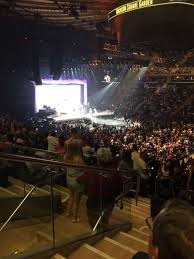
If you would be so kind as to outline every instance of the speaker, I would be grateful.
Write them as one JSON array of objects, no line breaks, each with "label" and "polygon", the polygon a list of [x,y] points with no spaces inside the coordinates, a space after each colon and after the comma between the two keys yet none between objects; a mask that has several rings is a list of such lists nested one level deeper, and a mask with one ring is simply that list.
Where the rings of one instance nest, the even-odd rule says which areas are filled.
[{"label": "speaker", "polygon": [[53,80],[58,80],[60,79],[63,67],[63,48],[60,43],[59,45],[54,45],[52,48],[50,56],[50,74],[53,75]]},{"label": "speaker", "polygon": [[33,56],[32,68],[33,74],[33,81],[35,81],[36,85],[42,85],[41,75],[40,70],[40,58],[37,52],[35,52],[35,54]]}]

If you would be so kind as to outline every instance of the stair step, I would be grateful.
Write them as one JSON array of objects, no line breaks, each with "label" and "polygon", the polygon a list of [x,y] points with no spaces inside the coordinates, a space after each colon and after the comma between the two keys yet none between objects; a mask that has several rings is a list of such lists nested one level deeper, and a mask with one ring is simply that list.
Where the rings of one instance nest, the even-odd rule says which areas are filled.
[{"label": "stair step", "polygon": [[144,232],[137,229],[135,229],[133,228],[130,232],[129,230],[129,234],[133,236],[138,238],[147,242],[149,241],[149,234],[145,233]]},{"label": "stair step", "polygon": [[24,190],[20,188],[19,189],[17,185],[12,185],[10,186],[6,189],[16,194],[17,196],[22,197],[25,195],[24,192]]},{"label": "stair step", "polygon": [[130,201],[125,201],[124,199],[123,203],[125,208],[126,207],[130,209],[131,206],[131,210],[138,210],[144,213],[149,213],[150,209],[150,205],[149,207],[145,206],[147,207],[143,206],[141,206],[141,204],[136,205],[136,204],[132,202],[130,204]]},{"label": "stair step", "polygon": [[[61,195],[62,199],[62,203],[64,203],[68,201],[69,197],[69,191],[65,188],[61,186],[57,185],[54,185],[53,190],[54,194],[57,194]],[[50,192],[50,185],[44,185],[46,186],[42,186],[42,188],[40,188],[48,192],[49,194]]]},{"label": "stair step", "polygon": [[125,245],[107,237],[104,238],[104,239],[98,242],[94,247],[101,251],[113,257],[120,259],[127,259],[133,256],[136,252],[136,251]]},{"label": "stair step", "polygon": [[67,259],[65,257],[59,254],[56,254],[54,255],[49,259]]},{"label": "stair step", "polygon": [[[55,227],[56,239],[57,241],[67,239],[65,238],[70,238],[73,236],[77,236],[91,231],[90,225],[89,225],[87,217],[81,217],[81,219],[79,223],[74,223],[72,222],[72,218],[67,217],[63,214],[59,215],[57,215],[55,219]],[[43,240],[42,239],[50,242],[52,239],[52,226],[51,222],[39,231],[37,233],[38,238],[39,236],[39,240]]]},{"label": "stair step", "polygon": [[7,188],[0,187],[0,196],[1,198],[10,197],[17,197],[17,194],[11,191],[6,189]]},{"label": "stair step", "polygon": [[119,242],[124,245],[128,246],[133,249],[137,251],[142,251],[147,252],[148,248],[148,242],[145,241],[141,239],[134,237],[133,235],[127,234],[123,232],[119,232],[114,238],[115,241]]},{"label": "stair step", "polygon": [[135,206],[131,206],[131,209],[129,205],[124,204],[124,210],[128,212],[134,213],[138,213],[139,215],[144,217],[146,218],[150,216],[150,209],[143,210],[142,208],[139,208]]},{"label": "stair step", "polygon": [[[17,179],[13,177],[9,177],[9,181],[13,184],[13,186],[18,189],[18,193],[22,193],[22,196],[25,192],[27,194],[33,187],[33,185],[26,183],[19,179]],[[32,195],[35,196],[44,196],[49,194],[50,193],[46,191],[41,188],[37,187],[36,188],[33,192]],[[13,188],[13,187],[9,187],[12,188]]]},{"label": "stair step", "polygon": [[67,258],[74,259],[81,259],[79,258],[88,259],[103,259],[101,258],[110,259],[114,259],[115,257],[110,256],[103,252],[87,244],[84,244],[71,255]]}]

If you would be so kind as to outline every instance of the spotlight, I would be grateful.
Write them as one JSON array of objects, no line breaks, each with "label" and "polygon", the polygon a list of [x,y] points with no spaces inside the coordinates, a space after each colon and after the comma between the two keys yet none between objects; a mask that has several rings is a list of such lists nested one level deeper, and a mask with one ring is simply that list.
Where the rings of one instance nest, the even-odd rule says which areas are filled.
[{"label": "spotlight", "polygon": [[111,81],[111,77],[107,74],[104,78],[104,79],[106,83],[110,83]]}]

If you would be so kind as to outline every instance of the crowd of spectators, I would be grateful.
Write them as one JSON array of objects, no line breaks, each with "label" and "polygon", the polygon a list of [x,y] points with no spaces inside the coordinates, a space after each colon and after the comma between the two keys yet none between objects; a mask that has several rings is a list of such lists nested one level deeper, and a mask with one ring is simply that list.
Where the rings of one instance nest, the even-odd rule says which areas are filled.
[{"label": "crowd of spectators", "polygon": [[[148,180],[157,175],[161,177],[177,180],[183,189],[189,188],[194,189],[193,159],[193,138],[194,134],[193,117],[193,91],[192,86],[188,85],[181,86],[169,84],[158,83],[155,87],[151,88],[146,86],[138,87],[133,87],[120,103],[112,106],[114,110],[115,118],[122,118],[126,122],[124,126],[109,126],[96,124],[89,120],[56,121],[49,116],[41,114],[37,114],[32,117],[26,117],[22,121],[14,120],[8,115],[1,116],[0,121],[0,151],[7,150],[7,147],[14,146],[25,146],[49,151],[59,155],[60,159],[68,164],[87,165],[100,165],[101,167],[131,172],[134,169],[138,172],[143,182],[143,187]],[[92,228],[100,215],[102,202],[99,198],[100,183],[104,182],[104,189],[101,190],[105,195],[103,208],[109,208],[109,213],[104,219],[104,224],[108,224],[108,219],[113,208],[110,206],[119,192],[120,187],[115,183],[120,181],[113,176],[106,178],[102,178],[91,171],[88,176],[87,170],[84,175],[82,170],[69,167],[66,171],[66,183],[70,190],[71,194],[66,216],[69,217],[73,212],[73,222],[79,222],[79,206],[81,195],[85,189],[88,196],[87,207],[89,220]],[[153,182],[149,184],[149,194],[154,191]],[[147,190],[143,188],[143,195],[147,194]],[[95,216],[93,213],[95,209]]]},{"label": "crowd of spectators", "polygon": [[178,87],[177,85],[170,85],[168,86],[164,85],[158,84],[152,88],[148,87],[140,88],[136,88],[132,89],[129,95],[122,101],[117,110],[117,114],[124,114],[125,118],[133,118],[143,122],[148,125],[154,128],[159,126],[166,127],[170,124],[186,124],[192,123],[193,117],[193,91],[192,86],[187,85]]},{"label": "crowd of spectators", "polygon": [[192,50],[185,53],[181,53],[183,54],[177,53],[176,55],[172,55],[169,53],[165,55],[159,56],[157,55],[152,58],[152,61],[146,73],[149,75],[174,75],[181,76],[185,75],[185,76],[194,74],[193,61],[194,57],[193,52]]}]

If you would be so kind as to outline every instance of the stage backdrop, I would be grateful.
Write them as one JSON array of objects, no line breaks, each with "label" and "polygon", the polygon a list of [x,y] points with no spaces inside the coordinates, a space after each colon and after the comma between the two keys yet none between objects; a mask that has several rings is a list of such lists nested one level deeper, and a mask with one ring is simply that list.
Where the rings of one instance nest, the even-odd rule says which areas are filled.
[{"label": "stage backdrop", "polygon": [[77,80],[57,80],[59,81],[51,80],[42,80],[43,85],[36,85],[35,88],[35,111],[38,112],[39,110],[44,108],[44,106],[48,106],[51,108],[55,108],[58,112],[71,113],[74,109],[78,109],[81,105],[86,104],[87,104],[87,85],[85,81]]}]

